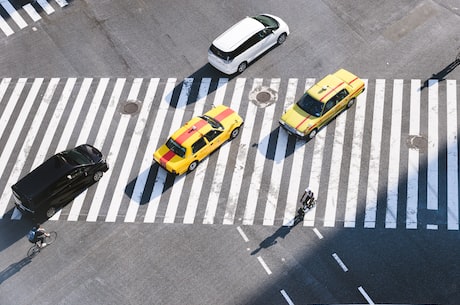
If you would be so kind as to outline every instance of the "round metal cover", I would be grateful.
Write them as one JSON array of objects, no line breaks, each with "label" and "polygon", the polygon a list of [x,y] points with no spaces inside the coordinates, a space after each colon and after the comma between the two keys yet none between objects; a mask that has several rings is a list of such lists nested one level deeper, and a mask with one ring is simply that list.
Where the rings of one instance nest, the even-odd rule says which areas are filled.
[{"label": "round metal cover", "polygon": [[278,92],[273,89],[269,87],[262,86],[258,86],[260,87],[257,87],[249,93],[249,100],[258,106],[258,107],[263,108],[268,106],[276,102],[278,98]]},{"label": "round metal cover", "polygon": [[121,105],[120,109],[120,113],[122,114],[133,115],[139,112],[141,107],[141,105],[140,101],[136,100],[129,100],[127,101]]}]

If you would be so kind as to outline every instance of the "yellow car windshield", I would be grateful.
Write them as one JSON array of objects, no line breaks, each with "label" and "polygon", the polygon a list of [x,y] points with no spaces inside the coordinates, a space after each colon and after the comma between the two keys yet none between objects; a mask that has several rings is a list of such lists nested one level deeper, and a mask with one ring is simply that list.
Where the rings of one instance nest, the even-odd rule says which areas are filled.
[{"label": "yellow car windshield", "polygon": [[321,115],[322,109],[324,104],[321,102],[313,98],[308,94],[307,93],[302,96],[302,97],[297,103],[298,106],[307,113],[316,117],[320,117]]}]

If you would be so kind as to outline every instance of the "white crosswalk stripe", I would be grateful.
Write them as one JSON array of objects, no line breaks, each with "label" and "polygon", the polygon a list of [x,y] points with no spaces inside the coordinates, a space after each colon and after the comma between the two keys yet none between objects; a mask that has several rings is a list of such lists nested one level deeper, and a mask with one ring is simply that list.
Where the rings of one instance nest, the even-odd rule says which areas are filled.
[{"label": "white crosswalk stripe", "polygon": [[[288,225],[294,218],[301,193],[307,185],[316,193],[318,205],[306,214],[303,226],[343,227],[347,228],[428,229],[459,230],[457,80],[429,80],[425,91],[421,86],[422,80],[365,80],[367,90],[357,98],[354,106],[342,113],[310,141],[295,139],[278,126],[278,120],[284,110],[314,83],[316,79],[233,79],[187,78],[180,82],[173,78],[167,79],[83,78],[19,79],[3,78],[0,82],[0,163],[2,169],[0,184],[0,219],[20,219],[21,215],[13,205],[11,185],[54,153],[87,142],[102,150],[111,168],[102,179],[53,216],[51,220],[85,221],[245,225]],[[199,165],[195,172],[175,177],[153,162],[152,154],[163,141],[186,121],[218,104],[225,104],[237,111],[245,120],[238,137],[222,147]],[[278,102],[263,108],[249,100],[249,93],[265,84],[278,94]],[[136,114],[125,114],[120,110],[123,102],[137,100],[141,106]]]},{"label": "white crosswalk stripe", "polygon": [[1,0],[0,5],[10,18],[0,16],[0,30],[7,36],[14,34],[16,28],[19,30],[26,28],[29,21],[34,22],[39,22],[42,18],[40,14],[50,15],[56,12],[56,11],[53,5],[62,8],[68,5],[67,0],[38,0],[22,5],[22,3],[11,0]]}]

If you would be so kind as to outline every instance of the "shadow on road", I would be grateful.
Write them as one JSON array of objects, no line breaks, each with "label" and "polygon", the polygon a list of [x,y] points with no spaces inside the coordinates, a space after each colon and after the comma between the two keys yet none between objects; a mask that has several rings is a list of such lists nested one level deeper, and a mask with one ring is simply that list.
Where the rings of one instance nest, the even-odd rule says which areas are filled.
[{"label": "shadow on road", "polygon": [[0,273],[0,285],[5,281],[17,273],[24,267],[30,263],[31,263],[31,258],[26,257],[17,262],[12,264],[2,271]]},{"label": "shadow on road", "polygon": [[433,74],[430,78],[425,80],[419,90],[421,91],[422,90],[429,87],[429,80],[431,79],[440,81],[444,81],[446,76],[453,71],[456,67],[460,65],[460,56],[457,56],[457,58],[440,71],[435,74]]},{"label": "shadow on road", "polygon": [[256,255],[260,250],[269,248],[277,243],[277,239],[280,238],[284,239],[290,232],[293,227],[299,223],[297,222],[292,226],[282,226],[273,234],[265,239],[259,244],[259,248],[256,249],[251,252],[251,255]]}]

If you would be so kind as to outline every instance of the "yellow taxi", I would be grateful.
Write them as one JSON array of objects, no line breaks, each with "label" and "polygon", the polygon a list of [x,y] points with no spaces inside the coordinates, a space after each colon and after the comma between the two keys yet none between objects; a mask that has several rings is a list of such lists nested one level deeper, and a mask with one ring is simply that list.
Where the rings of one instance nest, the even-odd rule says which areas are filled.
[{"label": "yellow taxi", "polygon": [[325,125],[339,114],[345,109],[350,107],[354,104],[356,97],[366,89],[363,81],[355,75],[344,69],[340,69],[334,73],[326,76],[317,83],[307,90],[297,103],[289,107],[279,120],[280,125],[290,134],[303,138],[309,139],[313,138],[321,127]]},{"label": "yellow taxi", "polygon": [[188,171],[192,171],[197,167],[198,163],[210,154],[228,140],[236,137],[239,133],[240,128],[243,123],[243,119],[233,110],[226,106],[221,105],[212,109],[201,116],[194,117],[178,130],[172,134],[165,144],[160,147],[153,155],[155,161],[169,172],[179,175]]}]

